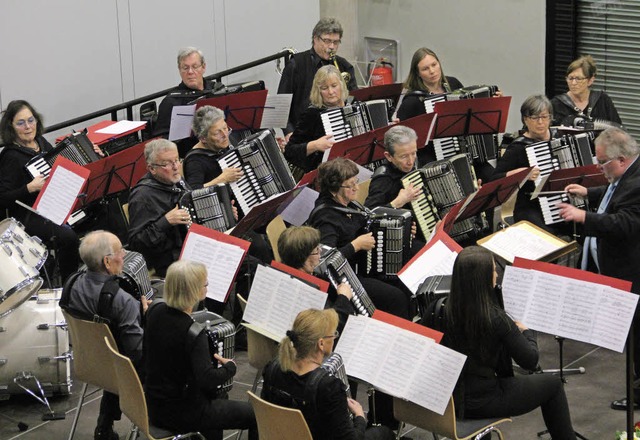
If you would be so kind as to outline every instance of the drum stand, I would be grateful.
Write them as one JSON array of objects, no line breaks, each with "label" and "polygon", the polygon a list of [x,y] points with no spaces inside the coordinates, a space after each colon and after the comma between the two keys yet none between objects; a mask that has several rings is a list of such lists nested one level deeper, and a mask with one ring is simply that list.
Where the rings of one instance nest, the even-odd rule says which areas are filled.
[{"label": "drum stand", "polygon": [[[15,384],[21,388],[26,392],[31,395],[37,400],[48,408],[48,413],[43,414],[42,419],[43,421],[56,420],[61,420],[65,419],[66,414],[64,412],[60,413],[57,413],[53,411],[45,394],[40,382],[37,377],[28,372],[23,371],[18,376],[13,379]],[[27,380],[34,380],[37,385],[38,389],[40,393],[41,397],[37,395],[32,391],[18,382],[22,381],[26,381]]]}]

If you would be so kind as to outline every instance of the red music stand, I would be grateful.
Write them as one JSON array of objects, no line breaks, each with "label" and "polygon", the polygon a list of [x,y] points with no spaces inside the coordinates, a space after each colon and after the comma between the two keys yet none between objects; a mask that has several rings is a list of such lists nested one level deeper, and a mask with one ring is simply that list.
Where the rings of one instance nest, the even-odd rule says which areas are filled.
[{"label": "red music stand", "polygon": [[392,99],[395,105],[397,102],[402,91],[402,83],[392,83],[394,84],[377,85],[358,89],[350,91],[349,94],[355,98],[355,100],[363,102],[378,99]]},{"label": "red music stand", "polygon": [[338,157],[347,157],[362,166],[367,164],[384,158],[384,136],[387,131],[395,125],[401,125],[409,127],[415,130],[418,136],[417,144],[419,149],[424,147],[431,138],[433,125],[436,115],[432,113],[430,114],[423,114],[389,126],[376,129],[348,139],[335,143],[330,149],[328,160],[334,159]]},{"label": "red music stand", "polygon": [[207,98],[201,99],[196,102],[196,110],[202,106],[209,105],[216,107],[224,111],[226,122],[229,127],[236,130],[257,129],[261,127],[262,118],[268,90],[259,90],[261,91],[246,92],[226,95],[218,97]]},{"label": "red music stand", "polygon": [[472,134],[488,134],[501,133],[505,131],[511,97],[493,97],[489,98],[479,98],[440,102],[435,104],[434,111],[438,116],[432,138],[437,138],[457,136],[464,136]]},{"label": "red music stand", "polygon": [[[87,137],[95,144],[99,146],[109,141],[122,137],[126,136],[130,134],[138,132],[144,129],[146,125],[141,125],[141,126],[131,130],[115,135],[113,134],[97,133],[97,131],[112,125],[119,121],[105,120],[97,123],[86,128],[87,132]],[[61,141],[69,135],[62,135],[55,139],[56,143]]]},{"label": "red music stand", "polygon": [[564,193],[564,188],[568,185],[573,183],[581,185],[588,188],[593,187],[607,185],[608,181],[597,164],[565,169],[555,170],[550,173],[540,190],[536,189],[533,194],[542,195],[546,192],[560,192]]}]

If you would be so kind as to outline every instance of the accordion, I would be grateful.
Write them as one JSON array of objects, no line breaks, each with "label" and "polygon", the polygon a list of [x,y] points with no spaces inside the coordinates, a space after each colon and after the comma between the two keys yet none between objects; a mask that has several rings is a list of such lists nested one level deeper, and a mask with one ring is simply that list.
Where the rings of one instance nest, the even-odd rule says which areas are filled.
[{"label": "accordion", "polygon": [[191,191],[185,192],[180,199],[179,205],[188,211],[192,222],[222,232],[226,231],[235,225],[230,195],[227,185],[217,185]]},{"label": "accordion", "polygon": [[[417,188],[422,188],[422,194],[415,200],[410,203],[417,223],[425,238],[429,237],[437,222],[442,219],[453,206],[465,197],[477,190],[477,182],[475,174],[467,156],[463,154],[459,154],[448,159],[432,162],[417,170],[410,172],[401,179],[405,188],[412,184]],[[460,240],[477,236],[486,226],[486,219],[483,213],[476,218],[471,218],[455,223],[450,234],[452,238]]]},{"label": "accordion", "polygon": [[372,233],[375,240],[375,247],[367,252],[367,258],[365,274],[369,276],[373,275],[385,278],[395,278],[397,273],[411,257],[411,249],[412,237],[411,233],[412,221],[411,211],[404,209],[396,209],[380,206],[372,210],[367,223],[367,230]]},{"label": "accordion", "polygon": [[448,296],[451,288],[451,275],[436,275],[427,277],[420,285],[415,295],[420,317],[426,317],[428,306],[437,299]]},{"label": "accordion", "polygon": [[324,360],[320,366],[320,368],[324,369],[331,376],[338,378],[342,382],[345,392],[348,397],[351,397],[350,388],[346,371],[343,360],[340,354],[333,352]]},{"label": "accordion", "polygon": [[[236,330],[234,324],[227,320],[221,316],[206,310],[201,310],[190,314],[194,321],[199,323],[204,324],[212,360],[219,368],[222,366],[213,356],[215,353],[224,358],[233,358],[234,354],[235,336]],[[233,385],[233,377],[217,387],[216,396],[220,396],[229,392]]]},{"label": "accordion", "polygon": [[[549,175],[553,170],[574,168],[593,164],[592,145],[594,136],[591,132],[574,135],[567,135],[547,141],[534,143],[526,147],[527,160],[530,166],[537,166],[540,170],[540,174],[535,183],[540,184],[542,177]],[[545,224],[549,225],[565,221],[559,215],[558,203],[570,203],[569,197],[565,194],[538,197]],[[584,207],[584,202],[577,202],[579,207]]]},{"label": "accordion", "polygon": [[100,156],[93,150],[93,145],[85,133],[75,133],[68,136],[58,143],[55,148],[31,159],[25,166],[28,172],[34,177],[39,175],[48,176],[54,163],[59,155],[64,157],[79,165],[84,165],[99,160]]},{"label": "accordion", "polygon": [[241,168],[244,174],[242,178],[229,184],[237,201],[244,214],[253,206],[276,194],[284,192],[294,188],[295,183],[288,165],[273,135],[268,129],[242,140],[235,148],[231,149],[218,159],[220,165],[223,170],[232,167]]},{"label": "accordion", "polygon": [[335,141],[338,142],[370,131],[378,128],[385,127],[389,124],[388,113],[388,105],[386,100],[382,99],[351,104],[326,110],[321,113],[321,119],[326,135],[333,135]]},{"label": "accordion", "polygon": [[[473,160],[484,163],[497,157],[498,143],[497,135],[493,134],[483,134],[481,135],[473,135],[439,138],[433,139],[436,159],[441,160],[446,159],[460,153],[465,153]],[[464,99],[485,98],[494,96],[498,89],[496,85],[474,85],[455,90],[451,93],[431,95],[425,97],[423,102],[425,106],[426,113],[433,113],[437,102],[461,100]]]},{"label": "accordion", "polygon": [[334,288],[344,282],[348,283],[352,291],[353,295],[351,300],[358,315],[372,317],[375,307],[349,263],[337,249],[326,246],[322,246],[322,251],[319,265],[315,268],[314,273],[319,276],[324,278],[328,278]]}]

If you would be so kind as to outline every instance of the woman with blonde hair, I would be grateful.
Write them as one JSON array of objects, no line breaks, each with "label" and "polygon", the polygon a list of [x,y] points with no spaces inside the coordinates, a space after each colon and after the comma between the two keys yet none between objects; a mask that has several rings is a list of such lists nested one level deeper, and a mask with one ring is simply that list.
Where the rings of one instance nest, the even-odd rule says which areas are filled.
[{"label": "woman with blonde hair", "polygon": [[[347,396],[342,382],[336,376],[325,374],[320,367],[325,358],[332,353],[335,340],[339,335],[337,331],[338,319],[337,313],[331,309],[320,310],[311,309],[300,312],[297,316],[292,328],[282,340],[279,348],[278,359],[265,367],[262,398],[278,405],[300,409],[304,416],[314,439],[393,439],[393,432],[385,427],[366,428],[366,421],[362,407],[357,401]],[[353,414],[353,420],[349,417],[349,413]]]},{"label": "woman with blonde hair", "polygon": [[207,289],[207,270],[203,264],[186,260],[179,260],[168,267],[164,291],[164,302],[157,301],[147,310],[144,339],[144,355],[146,376],[144,385],[150,420],[153,425],[175,432],[199,431],[208,439],[222,440],[223,429],[249,429],[249,439],[258,439],[254,413],[249,403],[229,400],[216,394],[219,386],[235,375],[237,367],[234,361],[209,352],[208,337],[204,331],[192,332],[193,321],[191,314],[197,304],[205,298]]}]

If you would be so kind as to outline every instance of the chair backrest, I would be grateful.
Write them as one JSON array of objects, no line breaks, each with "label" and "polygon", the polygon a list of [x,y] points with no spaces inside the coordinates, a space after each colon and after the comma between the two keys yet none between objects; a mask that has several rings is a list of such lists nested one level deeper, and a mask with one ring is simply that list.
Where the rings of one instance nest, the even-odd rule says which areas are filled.
[{"label": "chair backrest", "polygon": [[69,328],[74,361],[74,375],[76,379],[97,386],[115,394],[118,390],[116,376],[112,366],[110,350],[105,343],[105,337],[115,347],[117,347],[111,331],[106,324],[83,320],[72,316],[64,310],[61,311]]},{"label": "chair backrest", "polygon": [[[275,358],[278,352],[278,343],[259,333],[250,328],[246,327],[247,335],[247,354],[250,365],[260,371],[263,369],[266,364]],[[246,309],[246,300],[240,295],[237,296],[243,311]]]},{"label": "chair backrest", "polygon": [[313,440],[310,431],[302,413],[298,410],[280,406],[267,402],[251,392],[247,391],[250,402],[254,410],[257,422],[260,440]]},{"label": "chair backrest", "polygon": [[148,438],[152,438],[149,431],[149,424],[147,406],[143,388],[137,373],[130,359],[122,355],[114,348],[115,346],[105,339],[105,341],[110,352],[110,362],[114,369],[117,380],[119,400],[121,411],[128,417],[130,421],[142,431]]},{"label": "chair backrest", "polygon": [[371,180],[367,180],[359,184],[356,198],[357,199],[355,200],[364,205],[364,203],[368,195]]},{"label": "chair backrest", "polygon": [[279,237],[286,228],[284,221],[280,215],[278,215],[266,226],[266,233],[272,248],[275,260],[279,262],[281,261],[279,253],[277,248],[277,244]]}]

